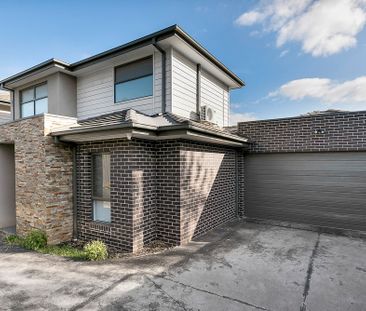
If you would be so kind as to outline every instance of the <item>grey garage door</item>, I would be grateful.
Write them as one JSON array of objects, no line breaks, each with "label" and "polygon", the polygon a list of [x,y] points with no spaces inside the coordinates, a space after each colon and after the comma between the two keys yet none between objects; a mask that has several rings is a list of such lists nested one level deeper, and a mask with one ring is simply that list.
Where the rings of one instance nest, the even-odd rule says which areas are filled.
[{"label": "grey garage door", "polygon": [[336,153],[314,153],[272,154],[250,155],[246,157],[245,166],[245,187],[246,213],[248,217],[296,222],[331,227],[342,228],[366,231],[366,152],[340,152]]}]

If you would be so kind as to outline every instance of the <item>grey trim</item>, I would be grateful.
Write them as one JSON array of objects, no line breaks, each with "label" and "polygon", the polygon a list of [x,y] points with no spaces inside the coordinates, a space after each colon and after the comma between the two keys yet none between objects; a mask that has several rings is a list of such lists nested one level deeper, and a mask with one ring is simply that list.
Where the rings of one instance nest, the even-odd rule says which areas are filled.
[{"label": "grey trim", "polygon": [[65,68],[63,69],[69,69],[70,65],[70,64],[67,63],[53,58],[34,66],[21,72],[11,76],[7,78],[0,81],[0,89],[3,88],[3,89],[12,90],[7,88],[6,88],[5,84],[12,81],[16,80],[19,78],[23,77],[24,75],[28,75],[38,71],[42,69],[47,69],[50,67],[57,65],[58,65]]},{"label": "grey trim", "polygon": [[201,118],[201,64],[197,64],[196,69],[196,112],[199,119]]}]

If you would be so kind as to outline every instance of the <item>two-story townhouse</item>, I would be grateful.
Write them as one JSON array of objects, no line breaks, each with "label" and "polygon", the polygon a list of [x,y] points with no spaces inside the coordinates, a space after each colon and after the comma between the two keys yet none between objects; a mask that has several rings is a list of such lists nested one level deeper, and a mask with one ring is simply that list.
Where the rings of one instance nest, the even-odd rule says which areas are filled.
[{"label": "two-story townhouse", "polygon": [[52,59],[1,81],[0,88],[12,92],[12,121],[0,126],[0,163],[3,173],[0,177],[0,218],[0,227],[16,227],[17,233],[22,234],[35,227],[47,231],[51,244],[66,241],[74,237],[84,240],[101,239],[113,248],[135,251],[157,239],[176,245],[184,242],[236,217],[244,200],[237,190],[242,184],[243,148],[247,148],[247,140],[224,129],[229,124],[230,90],[242,87],[244,83],[196,41],[180,28],[175,25],[73,64]]}]

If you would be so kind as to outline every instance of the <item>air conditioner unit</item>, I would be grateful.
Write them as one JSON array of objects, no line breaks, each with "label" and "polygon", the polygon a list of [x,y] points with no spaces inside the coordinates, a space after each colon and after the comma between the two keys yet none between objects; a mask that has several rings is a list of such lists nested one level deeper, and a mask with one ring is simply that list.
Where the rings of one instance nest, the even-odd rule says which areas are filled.
[{"label": "air conditioner unit", "polygon": [[201,117],[200,115],[201,120],[210,122],[214,122],[214,119],[215,111],[211,108],[207,106],[202,106],[201,109]]}]

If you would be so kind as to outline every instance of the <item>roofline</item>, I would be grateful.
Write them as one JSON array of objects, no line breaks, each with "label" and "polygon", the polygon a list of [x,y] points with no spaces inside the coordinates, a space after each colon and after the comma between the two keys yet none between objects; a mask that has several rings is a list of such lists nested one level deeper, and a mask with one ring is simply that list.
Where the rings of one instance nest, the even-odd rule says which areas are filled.
[{"label": "roofline", "polygon": [[0,88],[6,88],[5,84],[15,80],[23,76],[53,65],[59,65],[70,71],[75,71],[112,57],[125,53],[132,50],[146,46],[155,42],[160,41],[172,36],[176,35],[190,45],[197,51],[209,60],[220,69],[224,72],[234,81],[241,86],[245,86],[245,83],[207,50],[181,28],[176,24],[169,27],[137,39],[130,42],[108,50],[74,63],[70,64],[53,58],[39,64],[12,76],[0,81]]},{"label": "roofline", "polygon": [[179,130],[190,130],[210,135],[214,137],[224,138],[224,139],[232,141],[239,142],[244,144],[248,144],[248,139],[243,137],[236,136],[229,133],[220,133],[206,129],[203,129],[190,124],[184,124],[158,127],[146,126],[148,125],[132,122],[123,124],[102,126],[98,128],[93,127],[89,128],[77,129],[77,128],[50,133],[50,135],[54,137],[58,137],[77,134],[82,134],[118,129],[141,129],[148,130],[159,133],[172,131]]},{"label": "roofline", "polygon": [[70,64],[67,63],[63,61],[52,58],[23,71],[20,72],[7,78],[0,81],[0,88],[7,89],[5,86],[6,83],[10,82],[22,77],[23,76],[40,70],[51,66],[58,65],[64,67],[65,69],[69,69]]},{"label": "roofline", "polygon": [[366,114],[366,110],[358,110],[354,111],[341,111],[325,113],[310,115],[302,115],[286,117],[273,118],[265,119],[261,119],[250,121],[242,121],[237,123],[238,127],[242,124],[256,123],[267,122],[275,122],[288,121],[306,118],[320,118],[324,117],[324,118],[344,115],[361,114]]}]

